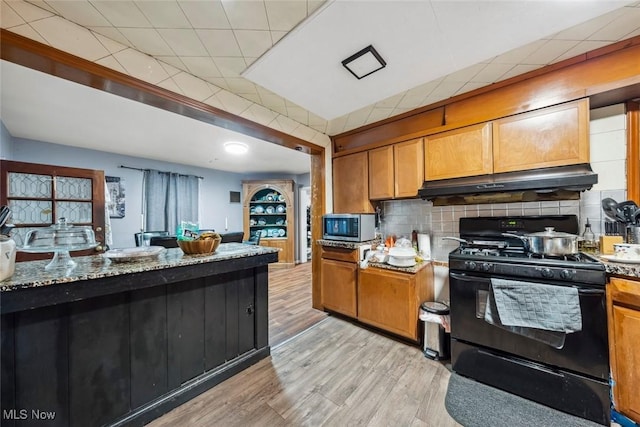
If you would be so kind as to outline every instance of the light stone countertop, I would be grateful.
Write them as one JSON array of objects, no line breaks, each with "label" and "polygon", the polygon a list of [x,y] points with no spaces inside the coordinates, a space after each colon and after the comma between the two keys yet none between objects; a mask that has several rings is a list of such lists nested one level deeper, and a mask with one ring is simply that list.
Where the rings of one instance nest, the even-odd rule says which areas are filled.
[{"label": "light stone countertop", "polygon": [[640,264],[636,263],[625,263],[609,261],[598,257],[598,258],[605,266],[606,272],[608,275],[625,276],[634,279],[640,279]]},{"label": "light stone countertop", "polygon": [[101,255],[77,257],[72,258],[77,264],[72,270],[58,269],[46,271],[45,267],[51,260],[20,262],[16,264],[15,273],[9,278],[0,283],[0,292],[6,292],[26,288],[33,288],[56,284],[109,277],[176,267],[194,265],[255,256],[278,252],[278,248],[274,248],[238,243],[222,243],[212,255],[186,255],[178,248],[167,249],[154,258],[145,258],[139,261],[121,262],[115,262]]}]

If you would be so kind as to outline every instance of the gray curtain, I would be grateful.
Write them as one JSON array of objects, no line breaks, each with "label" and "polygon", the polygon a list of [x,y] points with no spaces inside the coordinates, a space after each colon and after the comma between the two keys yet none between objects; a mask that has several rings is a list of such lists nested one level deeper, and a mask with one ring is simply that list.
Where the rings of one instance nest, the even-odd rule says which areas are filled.
[{"label": "gray curtain", "polygon": [[145,170],[143,181],[143,201],[145,221],[145,231],[167,231],[171,234],[175,234],[180,221],[188,221],[199,224],[198,212],[199,192],[199,178],[192,175],[184,175],[154,170]]}]

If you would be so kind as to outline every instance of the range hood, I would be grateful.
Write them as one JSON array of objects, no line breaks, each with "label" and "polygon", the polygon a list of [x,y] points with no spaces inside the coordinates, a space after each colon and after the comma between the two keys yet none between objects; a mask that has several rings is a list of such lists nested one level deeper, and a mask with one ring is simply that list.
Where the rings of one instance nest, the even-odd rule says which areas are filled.
[{"label": "range hood", "polygon": [[425,181],[422,188],[417,192],[420,198],[430,200],[448,198],[451,204],[474,203],[488,203],[502,201],[548,200],[579,198],[579,192],[590,189],[597,181],[597,175],[592,170],[589,163],[504,173],[429,181]]}]

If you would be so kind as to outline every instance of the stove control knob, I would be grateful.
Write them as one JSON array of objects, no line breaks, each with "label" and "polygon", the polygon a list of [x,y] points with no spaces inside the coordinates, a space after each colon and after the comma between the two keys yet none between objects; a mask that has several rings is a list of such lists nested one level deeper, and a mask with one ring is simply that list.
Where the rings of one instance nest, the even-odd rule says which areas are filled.
[{"label": "stove control knob", "polygon": [[573,272],[569,270],[565,269],[560,272],[560,277],[563,279],[571,279],[573,276]]},{"label": "stove control knob", "polygon": [[484,272],[489,272],[491,269],[492,265],[490,263],[486,263],[486,262],[482,264],[481,265],[481,270]]},{"label": "stove control knob", "polygon": [[550,278],[553,277],[554,274],[552,270],[548,268],[543,268],[541,271],[542,276],[546,278]]},{"label": "stove control knob", "polygon": [[466,260],[465,265],[469,270],[475,270],[477,266],[475,262],[473,261],[467,261]]}]

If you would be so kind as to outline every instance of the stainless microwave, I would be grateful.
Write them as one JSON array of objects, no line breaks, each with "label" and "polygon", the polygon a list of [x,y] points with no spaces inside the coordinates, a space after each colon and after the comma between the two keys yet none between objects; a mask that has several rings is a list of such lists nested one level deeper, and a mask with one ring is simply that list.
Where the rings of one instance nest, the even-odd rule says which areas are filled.
[{"label": "stainless microwave", "polygon": [[375,239],[375,214],[327,214],[323,216],[323,239],[356,242],[361,242]]}]

